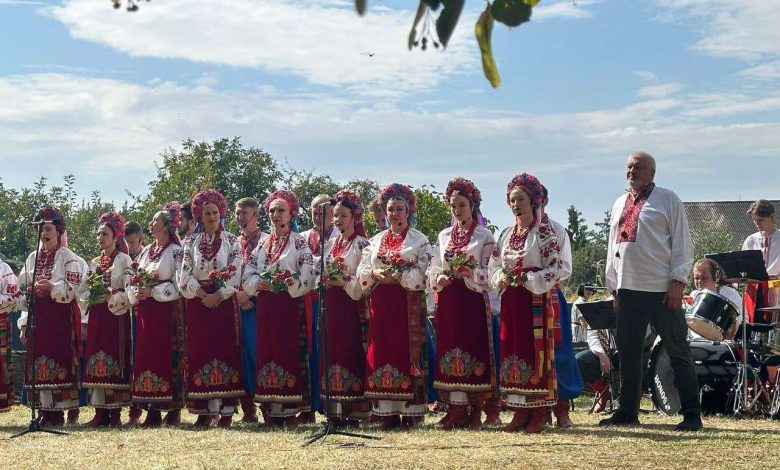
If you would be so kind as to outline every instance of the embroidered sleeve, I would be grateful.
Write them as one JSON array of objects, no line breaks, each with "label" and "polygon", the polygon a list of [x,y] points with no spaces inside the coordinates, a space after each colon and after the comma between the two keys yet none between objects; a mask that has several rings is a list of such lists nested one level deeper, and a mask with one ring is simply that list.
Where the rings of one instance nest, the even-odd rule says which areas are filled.
[{"label": "embroidered sleeve", "polygon": [[83,275],[79,259],[75,256],[63,256],[63,258],[57,257],[57,259],[63,259],[64,262],[61,270],[55,267],[50,280],[53,285],[51,292],[51,298],[59,303],[68,303],[77,298]]},{"label": "embroidered sleeve", "polygon": [[408,237],[414,233],[414,239],[410,241],[413,245],[410,255],[416,263],[408,269],[402,272],[400,280],[400,284],[404,289],[415,291],[425,290],[426,282],[425,274],[432,258],[432,248],[426,236],[418,232],[412,232],[411,229],[407,236]]},{"label": "embroidered sleeve", "polygon": [[288,287],[288,293],[293,297],[298,297],[302,296],[311,290],[315,284],[315,278],[314,259],[306,241],[302,236],[295,236],[296,262],[299,276],[297,280]]},{"label": "embroidered sleeve", "polygon": [[537,227],[538,239],[538,247],[532,249],[539,249],[542,266],[541,270],[527,273],[527,280],[524,286],[530,291],[535,294],[542,294],[551,290],[558,281],[562,264],[560,252],[560,247],[555,232],[551,229],[549,225],[541,224]]},{"label": "embroidered sleeve", "polygon": [[13,272],[7,264],[3,262],[0,262],[0,313],[5,313],[14,310],[17,304],[18,282],[16,277]]},{"label": "embroidered sleeve", "polygon": [[163,282],[152,288],[152,297],[159,302],[167,302],[179,299],[180,295],[177,285],[178,268],[180,264],[182,250],[179,246],[171,245],[168,249],[172,253],[161,257],[160,263],[168,263],[166,270],[174,273],[173,277],[170,281]]},{"label": "embroidered sleeve", "polygon": [[484,235],[480,234],[481,241],[480,254],[477,261],[477,265],[473,272],[471,279],[468,280],[469,287],[478,292],[487,293],[491,290],[489,275],[489,265],[493,253],[497,246],[492,235],[488,230],[484,230]]},{"label": "embroidered sleeve", "polygon": [[258,291],[257,286],[260,280],[261,260],[261,256],[264,260],[263,252],[262,251],[265,244],[271,238],[265,238],[260,241],[253,251],[248,264],[244,268],[243,281],[243,290],[251,297],[256,297]]},{"label": "embroidered sleeve", "polygon": [[186,298],[190,299],[194,299],[197,295],[200,285],[193,275],[194,263],[194,255],[195,237],[188,237],[185,241],[182,250],[182,260],[178,278],[178,285],[180,293]]},{"label": "embroidered sleeve", "polygon": [[108,310],[115,315],[120,315],[128,313],[130,304],[126,289],[130,282],[130,278],[133,274],[130,266],[132,261],[130,257],[126,255],[120,254],[115,259],[112,269],[112,279],[111,294],[108,301]]},{"label": "embroidered sleeve", "polygon": [[503,271],[503,268],[505,264],[504,255],[504,242],[512,228],[510,227],[503,230],[499,238],[498,242],[494,244],[490,255],[490,259],[488,265],[488,271],[490,284],[497,293],[501,291],[500,287],[501,281],[506,282],[507,278]]},{"label": "embroidered sleeve", "polygon": [[220,294],[223,299],[228,299],[236,293],[241,279],[241,267],[240,244],[236,236],[223,232],[223,246],[227,245],[227,261],[225,269],[232,267],[232,274],[230,278],[226,283],[226,286],[219,289]]}]

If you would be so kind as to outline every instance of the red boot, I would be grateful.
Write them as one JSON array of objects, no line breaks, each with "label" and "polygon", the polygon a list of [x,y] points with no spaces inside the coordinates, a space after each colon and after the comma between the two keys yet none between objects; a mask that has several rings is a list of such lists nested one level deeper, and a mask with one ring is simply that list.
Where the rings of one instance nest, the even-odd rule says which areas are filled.
[{"label": "red boot", "polygon": [[316,419],[316,417],[315,413],[310,411],[311,412],[302,412],[298,415],[297,419],[296,424],[310,424],[315,423]]},{"label": "red boot", "polygon": [[257,408],[253,401],[251,397],[245,396],[240,398],[240,404],[242,411],[243,416],[241,421],[244,423],[258,423]]},{"label": "red boot", "polygon": [[129,410],[129,418],[128,425],[135,426],[139,424],[142,414],[143,410],[136,404],[131,404]]},{"label": "red boot", "polygon": [[122,408],[110,409],[110,419],[109,426],[112,428],[118,428],[122,426],[121,415]]},{"label": "red boot", "polygon": [[382,423],[381,430],[387,431],[399,428],[401,425],[401,417],[398,415],[391,415],[382,417]]},{"label": "red boot", "polygon": [[535,407],[530,409],[530,418],[525,430],[528,433],[539,433],[546,428],[546,407]]},{"label": "red boot", "polygon": [[217,428],[218,427],[226,429],[230,428],[232,424],[232,415],[227,415],[229,416],[222,416],[219,420],[217,424]]},{"label": "red boot", "polygon": [[163,421],[166,426],[175,426],[181,424],[181,410],[175,409],[177,410],[172,410],[168,411]]},{"label": "red boot", "polygon": [[48,424],[49,427],[54,428],[60,428],[64,426],[65,422],[64,411],[50,411],[50,418]]},{"label": "red boot", "polygon": [[95,415],[90,421],[85,424],[86,426],[95,428],[102,427],[106,427],[110,424],[110,419],[108,409],[102,408],[95,408]]},{"label": "red boot", "polygon": [[507,432],[515,432],[522,428],[524,428],[529,424],[530,415],[529,408],[520,408],[514,412],[513,418],[511,422],[502,428],[502,431]]},{"label": "red boot", "polygon": [[52,412],[47,410],[39,410],[38,413],[38,418],[39,424],[40,426],[44,426],[48,425],[51,420],[51,416]]},{"label": "red boot", "polygon": [[569,415],[569,408],[570,404],[568,400],[559,399],[557,403],[553,408],[553,412],[555,415],[558,428],[571,428],[575,426]]},{"label": "red boot", "polygon": [[71,409],[67,411],[67,416],[66,425],[69,426],[77,426],[80,413],[79,407],[74,409]]},{"label": "red boot", "polygon": [[496,426],[502,424],[500,416],[501,408],[500,400],[498,396],[489,399],[485,401],[483,408],[486,415],[486,419],[483,423],[484,426]]},{"label": "red boot", "polygon": [[194,424],[194,427],[199,428],[209,428],[211,425],[213,420],[211,416],[207,415],[203,414],[205,415],[199,415]]},{"label": "red boot", "polygon": [[160,427],[162,424],[162,418],[160,410],[151,409],[147,411],[146,419],[140,426],[144,428],[149,428]]},{"label": "red boot", "polygon": [[482,426],[481,413],[482,415],[482,406],[478,405],[473,405],[472,410],[470,415],[470,419],[468,427],[470,430],[477,431],[481,430]]},{"label": "red boot", "polygon": [[464,427],[464,420],[466,427],[469,422],[469,418],[467,410],[467,405],[462,405],[450,404],[448,413],[449,419],[446,421],[437,425],[438,428],[444,430],[451,430],[457,427]]}]

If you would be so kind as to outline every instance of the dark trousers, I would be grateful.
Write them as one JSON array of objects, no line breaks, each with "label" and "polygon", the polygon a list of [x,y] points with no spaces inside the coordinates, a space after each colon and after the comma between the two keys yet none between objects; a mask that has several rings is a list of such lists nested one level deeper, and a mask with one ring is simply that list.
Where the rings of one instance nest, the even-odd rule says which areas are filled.
[{"label": "dark trousers", "polygon": [[663,302],[665,292],[648,292],[620,289],[618,293],[617,330],[616,338],[619,358],[621,366],[622,390],[619,401],[619,411],[626,416],[634,416],[638,414],[642,392],[643,348],[648,323],[652,322],[667,350],[674,373],[681,404],[681,414],[700,414],[699,388],[687,340],[687,327],[682,309],[670,310]]}]

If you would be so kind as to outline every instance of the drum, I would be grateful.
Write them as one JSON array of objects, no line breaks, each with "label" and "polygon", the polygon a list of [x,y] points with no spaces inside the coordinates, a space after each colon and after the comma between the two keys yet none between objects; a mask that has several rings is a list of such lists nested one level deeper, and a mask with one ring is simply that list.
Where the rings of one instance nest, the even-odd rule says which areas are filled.
[{"label": "drum", "polygon": [[[690,343],[690,348],[696,374],[701,393],[702,412],[710,414],[721,413],[730,413],[729,400],[729,394],[737,373],[737,357],[731,346],[726,343],[715,343],[704,340],[697,340]],[[677,414],[680,410],[680,401],[673,370],[670,363],[670,359],[661,340],[654,348],[651,354],[649,367],[651,396],[655,405],[661,413],[670,416]]]},{"label": "drum", "polygon": [[712,341],[718,342],[733,338],[736,332],[738,315],[740,307],[733,304],[730,300],[716,292],[704,289],[698,294],[686,314],[686,321],[690,329],[702,337]]}]

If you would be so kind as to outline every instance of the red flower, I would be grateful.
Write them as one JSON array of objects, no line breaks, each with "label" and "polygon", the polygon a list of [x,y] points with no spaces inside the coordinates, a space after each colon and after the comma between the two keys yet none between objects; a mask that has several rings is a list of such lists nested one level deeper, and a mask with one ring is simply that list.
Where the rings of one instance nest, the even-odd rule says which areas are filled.
[{"label": "red flower", "polygon": [[212,279],[217,277],[218,276],[218,272],[215,270],[211,270],[209,273],[209,277],[212,278]]}]

